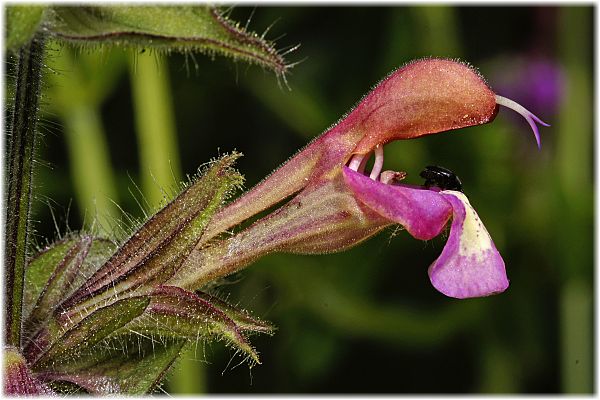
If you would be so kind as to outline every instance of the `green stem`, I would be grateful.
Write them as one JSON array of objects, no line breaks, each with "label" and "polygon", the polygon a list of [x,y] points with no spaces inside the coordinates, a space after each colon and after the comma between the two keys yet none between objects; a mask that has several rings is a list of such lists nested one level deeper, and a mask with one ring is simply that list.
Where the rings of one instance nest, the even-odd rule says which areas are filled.
[{"label": "green stem", "polygon": [[462,51],[456,27],[458,26],[455,7],[445,6],[419,6],[415,7],[411,7],[410,10],[414,16],[417,23],[421,48],[425,54],[432,54],[437,56],[452,57],[462,56]]},{"label": "green stem", "polygon": [[24,275],[29,234],[29,217],[31,205],[31,193],[33,161],[37,135],[36,128],[38,116],[42,61],[45,42],[39,37],[33,39],[29,44],[22,47],[18,54],[15,89],[14,107],[8,139],[7,204],[5,240],[6,245],[5,258],[5,291],[6,307],[5,334],[6,342],[16,347],[20,346]]},{"label": "green stem", "polygon": [[479,326],[482,338],[479,353],[481,358],[479,363],[478,372],[480,378],[473,388],[477,392],[483,394],[503,394],[520,393],[521,376],[523,375],[523,364],[517,361],[515,353],[499,340],[494,327],[493,321],[489,320],[490,314],[487,314],[480,320],[481,326]]},{"label": "green stem", "polygon": [[168,388],[170,394],[179,395],[185,394],[189,395],[205,393],[207,391],[206,384],[205,361],[200,360],[203,356],[202,349],[196,347],[202,347],[195,343],[190,343],[182,350],[178,364],[178,368],[174,369],[168,380]]},{"label": "green stem", "polygon": [[73,104],[61,115],[65,125],[65,136],[69,150],[70,168],[76,190],[77,200],[83,215],[89,224],[97,221],[96,227],[98,234],[113,234],[112,226],[119,215],[118,209],[113,201],[117,202],[117,192],[114,175],[111,169],[109,151],[98,108],[89,102],[81,101],[78,105]]},{"label": "green stem", "polygon": [[562,291],[560,301],[561,329],[561,348],[562,358],[561,362],[562,372],[562,383],[563,393],[571,393],[584,394],[593,392],[593,334],[594,330],[593,323],[593,293],[589,284],[581,279],[572,279],[565,282]]},{"label": "green stem", "polygon": [[559,185],[560,201],[556,212],[566,217],[556,236],[557,261],[564,267],[561,283],[560,310],[561,342],[561,384],[564,393],[593,393],[593,314],[592,310],[593,294],[593,256],[593,196],[592,192],[593,184],[593,162],[591,149],[593,144],[593,112],[592,49],[591,38],[593,9],[588,7],[565,7],[560,10],[559,50],[561,57],[561,64],[565,70],[566,85],[555,136],[556,144],[556,172],[553,177]]}]

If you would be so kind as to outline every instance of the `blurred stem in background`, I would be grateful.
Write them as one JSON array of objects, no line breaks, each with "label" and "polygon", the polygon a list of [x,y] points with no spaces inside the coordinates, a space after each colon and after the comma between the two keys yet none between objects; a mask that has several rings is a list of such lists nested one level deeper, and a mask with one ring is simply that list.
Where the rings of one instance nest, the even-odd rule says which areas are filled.
[{"label": "blurred stem in background", "polygon": [[454,58],[462,55],[459,36],[456,28],[459,26],[456,15],[456,8],[451,6],[421,6],[410,8],[416,22],[418,35],[415,35],[423,52],[422,55],[429,55],[437,57],[443,57]]},{"label": "blurred stem in background", "polygon": [[[592,248],[586,248],[593,235],[592,191],[587,189],[593,185],[591,173],[592,169],[592,98],[591,91],[594,84],[588,78],[592,74],[586,67],[592,63],[589,58],[592,34],[588,7],[566,7],[561,9],[559,28],[559,51],[566,74],[566,91],[560,112],[560,117],[556,129],[556,167],[559,190],[556,213],[557,262],[562,264],[560,310],[562,369],[562,388],[564,393],[591,393],[593,389],[592,354],[593,313],[592,308],[592,277],[590,271]],[[560,216],[567,215],[571,217],[566,219]]]},{"label": "blurred stem in background", "polygon": [[170,88],[167,65],[161,56],[144,53],[133,55],[130,64],[130,72],[137,139],[140,158],[140,175],[143,193],[148,203],[155,207],[170,199],[170,191],[177,191],[178,185],[181,180],[181,171]]},{"label": "blurred stem in background", "polygon": [[[140,173],[143,193],[148,204],[155,208],[171,199],[172,192],[176,192],[181,181],[181,172],[174,115],[167,64],[161,56],[148,54],[134,54],[130,60],[130,74],[140,162]],[[194,346],[186,346],[177,368],[172,369],[168,381],[169,393],[178,394],[196,394],[206,392],[204,365],[196,357]]]},{"label": "blurred stem in background", "polygon": [[486,329],[484,338],[481,344],[481,351],[479,387],[475,388],[481,393],[507,394],[518,393],[520,390],[520,381],[517,377],[521,375],[522,366],[519,362],[513,351],[507,346],[502,345],[491,329]]},{"label": "blurred stem in background", "polygon": [[58,73],[48,75],[51,83],[49,97],[52,101],[48,106],[52,112],[56,113],[63,122],[69,157],[71,175],[75,186],[75,192],[82,218],[87,227],[94,226],[98,234],[104,235],[112,233],[115,222],[119,216],[117,207],[118,199],[113,172],[111,165],[108,146],[101,120],[100,105],[111,85],[118,70],[118,62],[101,61],[101,54],[97,52],[76,54],[69,46],[62,46],[55,57],[51,60],[52,66]]},{"label": "blurred stem in background", "polygon": [[304,81],[302,85],[297,84],[293,86],[291,91],[283,90],[279,87],[275,85],[265,85],[262,80],[254,79],[248,79],[243,81],[250,92],[267,108],[301,137],[306,140],[317,136],[320,132],[324,131],[330,122],[325,115],[329,114],[324,110],[327,106],[323,100],[319,96],[319,91],[309,89],[309,83]]},{"label": "blurred stem in background", "polygon": [[88,224],[97,218],[99,234],[111,233],[112,220],[118,216],[118,212],[114,203],[118,201],[114,178],[110,163],[108,149],[104,134],[101,118],[99,111],[94,105],[83,102],[70,108],[68,113],[64,115],[63,119],[71,164],[70,169],[75,186],[78,200],[84,221]]}]

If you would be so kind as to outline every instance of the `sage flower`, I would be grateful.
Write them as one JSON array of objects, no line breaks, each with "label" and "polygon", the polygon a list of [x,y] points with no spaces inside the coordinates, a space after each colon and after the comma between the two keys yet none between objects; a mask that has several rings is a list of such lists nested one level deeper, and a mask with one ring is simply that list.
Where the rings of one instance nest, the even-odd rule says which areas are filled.
[{"label": "sage flower", "polygon": [[[395,140],[403,140],[488,123],[496,117],[500,105],[513,109],[523,116],[531,125],[537,144],[541,143],[536,123],[547,125],[522,106],[493,92],[478,73],[468,65],[450,60],[432,58],[412,62],[394,72],[382,81],[345,117],[284,164],[270,176],[237,200],[220,210],[208,225],[202,238],[169,284],[189,288],[197,287],[239,269],[266,254],[276,252],[311,254],[339,251],[355,245],[394,223],[401,225],[416,239],[429,240],[441,233],[452,217],[449,237],[440,257],[429,267],[429,276],[434,287],[448,296],[459,298],[485,296],[504,291],[508,285],[504,263],[488,233],[465,195],[461,192],[398,184],[398,178],[406,175],[402,172],[383,171],[384,145]],[[258,213],[271,208],[286,199],[286,203],[246,228],[228,237],[221,234]],[[375,156],[372,170],[365,173],[365,165],[371,154]]]}]

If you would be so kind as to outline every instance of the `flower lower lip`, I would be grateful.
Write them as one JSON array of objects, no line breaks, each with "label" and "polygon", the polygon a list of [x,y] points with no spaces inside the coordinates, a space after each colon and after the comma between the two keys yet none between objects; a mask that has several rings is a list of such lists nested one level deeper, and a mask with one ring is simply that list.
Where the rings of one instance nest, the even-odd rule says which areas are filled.
[{"label": "flower lower lip", "polygon": [[424,187],[410,188],[405,185],[386,184],[370,178],[365,174],[343,167],[344,180],[356,199],[390,223],[401,225],[413,237],[420,240],[430,240],[439,235],[447,225],[448,221],[452,219],[449,236],[441,255],[429,268],[428,273],[433,286],[443,294],[456,298],[465,298],[486,296],[504,291],[508,286],[504,262],[482,222],[464,194],[455,190],[438,190]]}]

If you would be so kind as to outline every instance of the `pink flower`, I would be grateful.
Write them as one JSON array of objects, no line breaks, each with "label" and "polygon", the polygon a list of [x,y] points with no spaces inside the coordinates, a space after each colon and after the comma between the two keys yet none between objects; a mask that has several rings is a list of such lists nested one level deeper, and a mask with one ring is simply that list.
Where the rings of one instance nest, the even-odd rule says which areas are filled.
[{"label": "pink flower", "polygon": [[[269,252],[320,253],[339,251],[355,245],[392,224],[401,224],[414,238],[427,241],[440,234],[451,218],[450,235],[441,255],[429,268],[429,276],[434,287],[448,296],[459,298],[486,296],[504,291],[508,286],[504,262],[478,216],[462,192],[402,185],[397,180],[405,174],[392,171],[383,171],[384,145],[394,140],[403,140],[492,122],[500,105],[516,110],[529,121],[539,146],[539,135],[535,122],[544,123],[520,105],[495,94],[476,71],[467,65],[450,60],[438,59],[425,59],[412,62],[394,72],[382,81],[346,116],[284,164],[270,176],[237,200],[222,209],[212,220],[199,243],[169,284],[193,288],[237,270]],[[225,238],[220,234],[251,217],[287,199],[286,203],[256,222],[232,236]],[[365,164],[372,153],[375,157],[372,170],[365,173]]]}]

